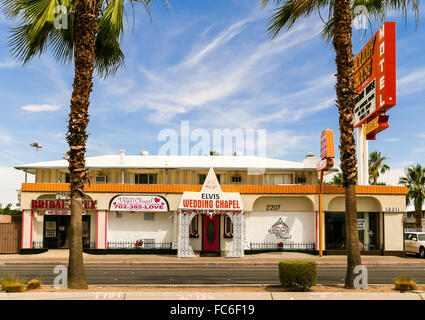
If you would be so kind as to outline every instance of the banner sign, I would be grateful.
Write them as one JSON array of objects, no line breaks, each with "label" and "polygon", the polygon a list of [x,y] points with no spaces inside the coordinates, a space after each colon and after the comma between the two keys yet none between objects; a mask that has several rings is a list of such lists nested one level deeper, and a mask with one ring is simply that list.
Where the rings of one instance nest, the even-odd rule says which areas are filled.
[{"label": "banner sign", "polygon": [[179,209],[185,210],[186,209],[209,210],[220,210],[227,211],[236,210],[243,210],[243,206],[241,198],[239,193],[224,192],[216,192],[212,193],[202,192],[184,192],[184,193],[180,202]]},{"label": "banner sign", "polygon": [[[63,200],[32,200],[31,203],[31,208],[34,209],[54,209],[58,210],[63,209],[69,209],[70,207],[70,200],[66,200],[62,199]],[[89,200],[85,199],[87,200],[83,200],[83,209],[90,210],[98,209],[97,208],[97,201],[95,200]]]},{"label": "banner sign", "polygon": [[110,211],[126,211],[149,212],[168,212],[169,210],[168,202],[161,196],[153,195],[141,195],[133,196],[122,195],[114,197],[111,201]]},{"label": "banner sign", "polygon": [[333,158],[335,157],[334,150],[333,134],[333,130],[329,129],[326,129],[322,131],[321,136],[321,144],[320,155],[322,160],[328,158]]},{"label": "banner sign", "polygon": [[378,112],[384,112],[393,107],[396,103],[396,56],[395,58],[396,47],[395,43],[396,37],[396,33],[395,22],[385,22],[378,31],[355,58],[353,67],[354,81],[354,88],[357,95],[355,98],[354,121],[354,126],[359,127],[371,117],[376,116]]},{"label": "banner sign", "polygon": [[376,134],[377,134],[382,131],[389,127],[388,121],[389,117],[388,115],[378,115],[373,119],[365,124],[364,129],[364,133],[366,137],[366,140],[376,140]]},{"label": "banner sign", "polygon": [[366,220],[364,219],[358,219],[358,231],[364,231],[365,229]]}]

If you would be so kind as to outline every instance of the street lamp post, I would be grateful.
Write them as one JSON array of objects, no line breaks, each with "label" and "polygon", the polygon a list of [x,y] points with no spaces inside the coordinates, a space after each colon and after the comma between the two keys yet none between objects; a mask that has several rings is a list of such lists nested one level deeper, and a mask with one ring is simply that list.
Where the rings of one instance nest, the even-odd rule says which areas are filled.
[{"label": "street lamp post", "polygon": [[35,148],[37,152],[36,155],[37,153],[36,159],[38,163],[38,150],[39,152],[42,148],[42,146],[37,142],[33,142],[35,143],[30,144],[30,146]]}]

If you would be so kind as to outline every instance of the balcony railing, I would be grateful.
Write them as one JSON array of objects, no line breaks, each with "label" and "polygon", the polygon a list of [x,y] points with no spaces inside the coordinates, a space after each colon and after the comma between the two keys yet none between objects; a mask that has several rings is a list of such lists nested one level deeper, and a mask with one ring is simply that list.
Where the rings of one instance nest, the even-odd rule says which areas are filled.
[{"label": "balcony railing", "polygon": [[135,242],[125,242],[115,241],[113,242],[107,242],[107,248],[110,249],[136,249],[134,250],[141,249],[171,249],[172,247],[172,242],[155,242],[143,241],[143,243],[142,244],[137,246]]},{"label": "balcony railing", "polygon": [[315,243],[303,242],[299,243],[289,242],[288,243],[284,242],[258,242],[260,243],[251,242],[250,245],[250,249],[254,251],[257,250],[272,250],[295,251],[314,251],[315,249]]},{"label": "balcony railing", "polygon": [[[43,241],[34,241],[32,242],[33,246],[33,249],[48,249],[47,243]],[[88,248],[92,249],[96,248],[96,242],[93,241],[91,242],[84,239],[83,242],[83,248]]]},{"label": "balcony railing", "polygon": [[[186,191],[199,192],[202,186],[200,185],[166,184],[118,184],[109,183],[107,184],[95,184],[85,185],[85,192],[122,192],[135,193],[139,192],[158,193],[182,193]],[[238,192],[242,194],[280,194],[284,193],[291,194],[315,194],[319,193],[319,185],[299,185],[295,184],[287,185],[246,185],[234,184],[232,185],[221,185],[223,192]],[[62,183],[22,183],[22,192],[69,192],[69,184]],[[356,194],[378,194],[405,195],[408,188],[400,186],[356,186]],[[323,194],[342,194],[345,192],[343,187],[339,186],[329,186],[323,186]]]}]

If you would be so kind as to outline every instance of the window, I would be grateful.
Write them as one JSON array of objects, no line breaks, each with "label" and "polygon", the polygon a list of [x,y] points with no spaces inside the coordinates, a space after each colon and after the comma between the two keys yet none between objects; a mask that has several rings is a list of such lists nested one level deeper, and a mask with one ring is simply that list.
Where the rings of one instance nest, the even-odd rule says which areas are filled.
[{"label": "window", "polygon": [[241,183],[242,179],[242,177],[238,176],[232,176],[232,183]]},{"label": "window", "polygon": [[197,238],[199,237],[198,228],[198,215],[197,215],[195,216],[194,216],[189,227],[189,237],[193,238]]},{"label": "window", "polygon": [[[325,245],[327,250],[346,250],[346,237],[345,212],[325,212]],[[379,214],[376,212],[358,212],[358,231],[361,250],[381,250],[381,246],[379,240]]]},{"label": "window", "polygon": [[306,182],[306,177],[297,177],[296,179],[296,183],[299,184],[305,184]]},{"label": "window", "polygon": [[65,173],[65,179],[64,177],[65,183],[70,183],[70,173]]},{"label": "window", "polygon": [[[199,184],[203,184],[205,182],[207,174],[199,174]],[[220,180],[221,175],[220,174],[216,174],[217,179],[220,184],[221,182],[220,183],[221,178]]]},{"label": "window", "polygon": [[147,173],[143,174],[135,174],[135,184],[157,184],[157,174],[154,174]]},{"label": "window", "polygon": [[145,212],[144,215],[144,220],[147,221],[153,221],[155,217],[155,213]]},{"label": "window", "polygon": [[292,184],[292,175],[290,174],[265,174],[265,184],[268,185],[291,184]]},{"label": "window", "polygon": [[233,224],[230,217],[226,215],[225,217],[224,215],[224,237],[227,238],[232,238],[233,236]]},{"label": "window", "polygon": [[96,183],[106,183],[107,181],[107,176],[96,176]]}]

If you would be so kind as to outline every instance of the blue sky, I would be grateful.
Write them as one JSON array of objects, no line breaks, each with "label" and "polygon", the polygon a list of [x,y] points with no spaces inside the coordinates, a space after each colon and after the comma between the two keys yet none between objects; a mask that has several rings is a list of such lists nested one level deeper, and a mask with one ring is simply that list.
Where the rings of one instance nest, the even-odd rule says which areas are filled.
[{"label": "blue sky", "polygon": [[[283,31],[276,40],[270,40],[266,33],[266,25],[272,9],[261,10],[258,0],[217,0],[211,1],[171,0],[171,9],[167,10],[159,3],[153,7],[151,23],[142,7],[136,9],[134,32],[129,25],[122,45],[127,64],[112,78],[104,80],[95,78],[94,90],[91,96],[89,132],[87,155],[119,154],[119,149],[125,149],[127,154],[138,154],[142,149],[156,155],[164,142],[157,139],[162,129],[172,129],[180,132],[181,121],[189,121],[190,130],[205,129],[210,132],[214,129],[267,129],[267,156],[300,162],[308,152],[319,153],[320,133],[325,127],[335,131],[335,145],[339,142],[338,113],[335,104],[335,68],[333,47],[319,36],[323,22],[316,16],[302,20],[290,31]],[[46,54],[24,66],[17,64],[9,54],[7,44],[8,29],[13,25],[0,15],[0,92],[1,96],[0,157],[0,203],[15,202],[13,197],[23,177],[9,168],[19,164],[61,159],[67,150],[65,136],[73,76],[73,65],[62,66]],[[391,13],[386,21],[397,21],[397,105],[389,111],[390,128],[379,134],[376,141],[369,141],[369,151],[378,150],[389,158],[388,163],[393,170],[389,182],[394,183],[404,167],[417,162],[425,164],[425,130],[422,120],[425,116],[423,105],[425,84],[425,31],[423,17],[415,30],[414,15],[409,14],[406,24],[400,14]],[[380,26],[378,22],[364,37],[357,31],[353,32],[353,49],[356,54]],[[44,148],[38,153],[28,145],[36,140]],[[340,155],[336,147],[337,160]]]}]

